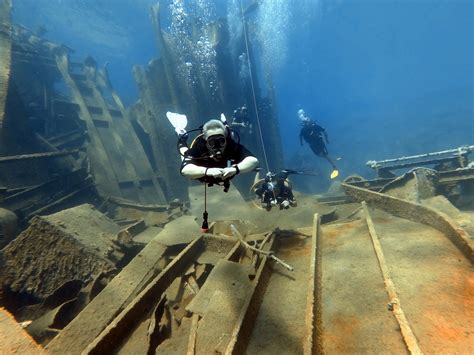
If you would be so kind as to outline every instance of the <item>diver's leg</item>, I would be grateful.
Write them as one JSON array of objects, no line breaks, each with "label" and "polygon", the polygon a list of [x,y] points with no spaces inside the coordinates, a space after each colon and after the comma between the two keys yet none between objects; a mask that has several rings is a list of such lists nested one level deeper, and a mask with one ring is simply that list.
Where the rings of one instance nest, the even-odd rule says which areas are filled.
[{"label": "diver's leg", "polygon": [[332,160],[328,155],[324,155],[324,158],[330,163],[334,170],[337,170],[337,168],[333,161]]}]

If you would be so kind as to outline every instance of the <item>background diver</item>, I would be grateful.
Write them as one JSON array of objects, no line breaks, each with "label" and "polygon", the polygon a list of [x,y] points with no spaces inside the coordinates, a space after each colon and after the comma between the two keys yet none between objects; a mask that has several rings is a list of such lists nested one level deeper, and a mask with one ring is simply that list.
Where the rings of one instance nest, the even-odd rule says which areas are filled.
[{"label": "background diver", "polygon": [[339,174],[337,167],[329,156],[326,144],[329,144],[328,137],[325,129],[309,118],[302,109],[298,109],[298,116],[299,120],[303,123],[303,127],[301,129],[299,138],[300,140],[300,144],[303,145],[303,139],[307,142],[313,152],[318,156],[325,158],[331,165],[333,169],[331,175],[331,179],[336,178]]},{"label": "background diver", "polygon": [[249,133],[252,134],[252,124],[249,117],[247,106],[244,104],[243,106],[236,108],[233,112],[231,126],[233,129],[237,129],[240,132],[245,129],[248,129]]},{"label": "background diver", "polygon": [[291,185],[287,179],[290,174],[303,174],[300,172],[286,169],[275,174],[271,172],[267,173],[263,182],[255,189],[255,193],[261,201],[262,207],[269,211],[270,211],[272,207],[278,205],[280,209],[289,209],[289,207],[296,207],[297,203],[293,194]]}]

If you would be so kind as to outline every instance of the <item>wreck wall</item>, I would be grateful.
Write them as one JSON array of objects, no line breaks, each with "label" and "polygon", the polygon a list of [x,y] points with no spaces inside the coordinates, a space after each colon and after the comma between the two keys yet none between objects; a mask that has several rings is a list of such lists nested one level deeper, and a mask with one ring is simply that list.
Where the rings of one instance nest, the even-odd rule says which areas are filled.
[{"label": "wreck wall", "polygon": [[[227,23],[224,19],[208,24],[203,30],[196,27],[187,36],[168,33],[162,29],[160,18],[160,5],[152,6],[152,21],[155,29],[160,58],[152,60],[146,68],[138,66],[134,67],[134,76],[138,86],[141,98],[132,109],[132,117],[136,121],[148,138],[146,145],[150,147],[153,164],[170,195],[170,199],[177,198],[187,200],[187,182],[180,174],[181,158],[176,149],[177,137],[166,117],[166,111],[178,112],[186,115],[188,119],[188,130],[198,128],[210,119],[218,119],[223,112],[230,123],[234,109],[246,104],[249,110],[249,116],[253,124],[253,133],[243,132],[240,135],[241,142],[259,158],[261,167],[266,169],[265,156],[269,162],[269,168],[276,170],[282,168],[281,144],[278,126],[278,120],[271,88],[269,97],[261,98],[257,79],[254,80],[255,90],[255,99],[248,79],[244,82],[239,76],[238,60],[232,56],[229,46],[229,36]],[[191,43],[198,43],[205,31],[215,53],[216,83],[210,83],[200,60],[193,52],[187,53],[186,64],[191,65],[189,71],[192,78],[192,85],[179,71],[179,66],[184,63],[177,46],[192,47]],[[245,174],[232,181],[244,198],[250,198],[249,187],[255,178],[250,174]],[[246,53],[246,47],[242,38],[236,45],[235,53]],[[251,53],[249,53],[253,77],[258,78]],[[262,134],[266,150],[265,155],[260,134]],[[257,111],[261,122],[260,126],[257,121]]]},{"label": "wreck wall", "polygon": [[0,130],[3,126],[4,110],[8,86],[10,70],[11,52],[11,34],[10,25],[11,18],[10,16],[11,4],[10,0],[0,0]]}]

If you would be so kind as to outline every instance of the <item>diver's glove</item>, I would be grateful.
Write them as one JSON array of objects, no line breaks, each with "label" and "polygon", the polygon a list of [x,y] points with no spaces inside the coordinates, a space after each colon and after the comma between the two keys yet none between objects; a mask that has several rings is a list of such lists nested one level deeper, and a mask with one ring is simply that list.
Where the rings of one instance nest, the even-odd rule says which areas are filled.
[{"label": "diver's glove", "polygon": [[214,168],[208,168],[207,170],[206,168],[205,176],[211,176],[209,177],[219,178],[223,176],[223,170],[225,170],[226,169]]},{"label": "diver's glove", "polygon": [[238,168],[237,166],[230,166],[232,167],[227,167],[223,169],[222,170],[222,175],[224,179],[230,178],[239,173]]}]

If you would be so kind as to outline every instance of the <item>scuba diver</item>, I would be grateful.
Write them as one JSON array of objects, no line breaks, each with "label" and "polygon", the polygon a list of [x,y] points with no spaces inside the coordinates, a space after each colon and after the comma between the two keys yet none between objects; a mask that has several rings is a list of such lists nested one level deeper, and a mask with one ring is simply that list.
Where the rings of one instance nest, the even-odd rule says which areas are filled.
[{"label": "scuba diver", "polygon": [[300,144],[303,145],[303,139],[307,142],[311,149],[316,155],[324,158],[330,163],[333,168],[331,175],[331,179],[333,179],[339,175],[339,173],[336,166],[332,160],[328,155],[326,144],[329,144],[328,137],[325,129],[309,118],[302,109],[298,109],[298,116],[299,120],[303,123],[303,127],[301,129],[299,139],[300,137]]},{"label": "scuba diver", "polygon": [[240,133],[243,129],[249,129],[249,133],[252,134],[252,124],[249,119],[248,110],[245,104],[243,106],[239,107],[233,111],[232,121],[231,126],[233,128],[237,128]]},{"label": "scuba diver", "polygon": [[180,139],[180,152],[184,155],[181,168],[181,174],[192,179],[196,179],[209,184],[218,184],[223,183],[226,191],[230,179],[241,172],[244,173],[254,170],[258,165],[258,161],[249,150],[231,137],[231,133],[228,127],[222,122],[218,120],[210,120],[204,124],[201,135],[196,138],[191,147],[187,147],[185,140],[186,135],[182,135]]},{"label": "scuba diver", "polygon": [[[207,122],[200,128],[187,132],[186,131],[187,120],[186,116],[171,112],[167,112],[167,118],[174,127],[179,137],[178,142],[178,149],[182,159],[181,174],[186,177],[204,182],[206,187],[216,185],[224,186],[224,192],[227,192],[230,186],[230,180],[238,174],[251,172],[257,168],[258,164],[257,158],[246,148],[240,144],[239,136],[228,127],[225,116],[221,113],[221,120],[212,119]],[[189,133],[194,131],[202,131],[195,139],[189,147],[187,141]],[[207,220],[206,201],[203,216],[204,220],[202,230],[207,232],[208,226]]]},{"label": "scuba diver", "polygon": [[254,191],[260,200],[263,208],[270,211],[272,207],[278,205],[280,209],[289,209],[289,207],[296,207],[297,203],[294,197],[291,184],[287,179],[290,174],[301,174],[301,173],[293,170],[285,169],[280,172],[275,174],[271,172],[266,173],[264,180]]}]

